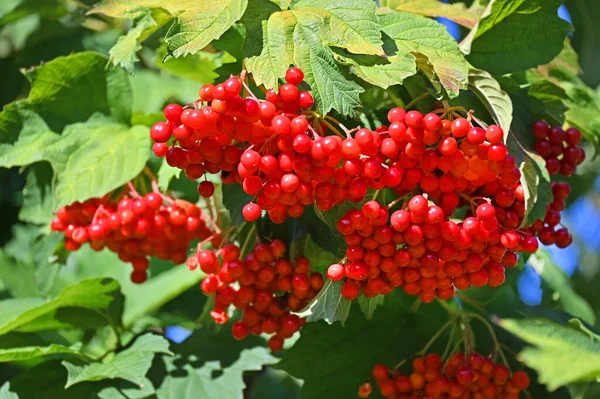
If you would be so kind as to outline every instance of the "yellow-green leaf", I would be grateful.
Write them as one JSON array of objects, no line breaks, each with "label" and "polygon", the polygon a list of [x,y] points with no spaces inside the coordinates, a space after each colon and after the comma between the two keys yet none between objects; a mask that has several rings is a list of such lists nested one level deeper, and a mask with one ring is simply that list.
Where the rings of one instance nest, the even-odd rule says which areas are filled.
[{"label": "yellow-green leaf", "polygon": [[129,13],[141,7],[156,8],[162,8],[171,14],[176,20],[167,33],[166,40],[170,54],[175,57],[196,53],[205,47],[213,40],[218,38],[237,21],[241,18],[246,8],[248,0],[226,0],[220,1],[198,0],[104,0],[95,6],[89,13],[102,13],[111,17],[126,18]]},{"label": "yellow-green leaf", "polygon": [[466,89],[468,81],[468,64],[460,51],[456,42],[447,32],[444,26],[433,20],[414,14],[399,12],[393,12],[380,16],[382,31],[393,39],[398,49],[398,54],[411,53],[417,57],[417,67],[429,75],[433,72],[436,76],[427,76],[431,78],[437,78],[444,87],[451,98],[456,97],[460,89]]},{"label": "yellow-green leaf", "polygon": [[409,12],[429,17],[441,17],[449,19],[459,24],[468,28],[473,28],[476,24],[483,9],[482,7],[474,7],[468,8],[462,3],[447,4],[437,0],[385,0],[381,2],[383,7],[388,7],[397,11]]}]

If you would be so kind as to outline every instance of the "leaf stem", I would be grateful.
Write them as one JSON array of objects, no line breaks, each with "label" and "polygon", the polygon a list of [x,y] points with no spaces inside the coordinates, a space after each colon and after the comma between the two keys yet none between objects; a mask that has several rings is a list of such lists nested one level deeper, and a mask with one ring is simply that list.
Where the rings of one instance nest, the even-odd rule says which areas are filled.
[{"label": "leaf stem", "polygon": [[407,104],[403,107],[406,109],[408,109],[412,107],[417,103],[425,99],[430,96],[430,93],[427,91],[413,99]]},{"label": "leaf stem", "polygon": [[240,251],[241,256],[245,256],[246,254],[247,247],[249,246],[250,240],[250,239],[256,231],[256,224],[253,224],[250,231],[247,236],[243,245]]},{"label": "leaf stem", "polygon": [[324,124],[338,136],[343,139],[349,137],[349,133],[347,132],[346,131],[346,136],[342,135],[342,133],[338,131],[335,127],[324,119],[319,120]]},{"label": "leaf stem", "polygon": [[417,355],[424,355],[427,351],[444,332],[457,321],[456,320],[455,318],[452,318],[448,321],[447,321],[429,341],[424,347],[422,350],[417,353]]},{"label": "leaf stem", "polygon": [[448,351],[450,350],[452,343],[453,340],[456,333],[457,328],[456,324],[453,324],[448,342],[442,356],[442,359],[447,359],[445,358],[449,355]]}]

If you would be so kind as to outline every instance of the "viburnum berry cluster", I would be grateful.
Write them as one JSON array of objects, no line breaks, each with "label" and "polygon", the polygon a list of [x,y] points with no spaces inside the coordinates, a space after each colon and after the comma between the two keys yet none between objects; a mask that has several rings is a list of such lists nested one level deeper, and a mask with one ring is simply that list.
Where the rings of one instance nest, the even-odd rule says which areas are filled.
[{"label": "viburnum berry cluster", "polygon": [[[194,104],[195,108],[184,108],[175,104],[168,105],[164,111],[167,121],[155,124],[151,130],[155,155],[165,156],[169,165],[185,170],[189,178],[198,179],[206,173],[221,173],[221,179],[226,184],[239,183],[247,194],[255,196],[255,200],[243,207],[243,214],[247,221],[256,221],[264,209],[274,223],[282,223],[288,217],[298,217],[303,214],[305,206],[315,203],[318,208],[325,211],[348,200],[357,203],[364,199],[369,188],[378,189],[398,186],[403,173],[395,167],[386,165],[385,155],[379,153],[379,132],[360,128],[352,139],[347,132],[348,139],[336,130],[336,135],[325,135],[328,128],[336,129],[310,109],[315,104],[310,92],[298,90],[305,76],[299,68],[290,68],[286,74],[286,83],[280,87],[278,93],[268,89],[265,101],[252,97],[244,99],[240,96],[243,82],[239,76],[233,76],[220,85],[204,85],[200,90],[200,100]],[[203,180],[197,189],[202,196],[210,196],[215,191],[212,183]],[[345,160],[346,168],[341,164]]]},{"label": "viburnum berry cluster", "polygon": [[550,175],[556,175],[571,176],[575,173],[577,166],[581,164],[585,159],[585,152],[579,145],[582,139],[582,133],[576,128],[570,128],[565,131],[559,126],[549,126],[545,121],[538,121],[533,124],[532,129],[533,134],[536,140],[534,146],[535,151],[546,161],[546,167]]},{"label": "viburnum berry cluster", "polygon": [[[388,113],[389,127],[379,129],[379,154],[385,154],[389,166],[401,171],[402,180],[393,190],[401,197],[385,208],[375,201],[369,201],[360,209],[349,210],[338,222],[337,228],[344,237],[348,246],[343,264],[334,264],[327,270],[328,277],[334,281],[346,279],[341,293],[348,299],[355,299],[361,290],[366,296],[389,293],[395,287],[401,286],[409,295],[418,295],[425,302],[432,302],[435,298],[448,299],[454,295],[455,289],[465,289],[471,286],[498,286],[504,282],[505,268],[517,265],[517,252],[535,252],[539,244],[531,231],[519,230],[525,214],[524,190],[520,182],[521,174],[503,142],[504,132],[499,126],[491,125],[484,129],[473,126],[470,120],[463,118],[445,120],[433,112],[424,116],[419,112],[394,108]],[[455,212],[464,206],[468,209],[462,221],[450,220]],[[403,201],[400,209],[394,210],[397,202]]]},{"label": "viburnum berry cluster", "polygon": [[223,324],[229,320],[228,313],[230,306],[242,310],[242,320],[234,323],[232,327],[232,336],[240,341],[250,335],[269,334],[268,346],[273,351],[281,351],[285,339],[289,338],[304,325],[305,320],[289,312],[301,310],[320,291],[324,284],[321,273],[310,271],[310,262],[304,257],[297,257],[293,264],[285,255],[286,247],[282,240],[275,239],[268,244],[260,242],[244,259],[240,259],[240,248],[230,243],[217,252],[206,249],[201,249],[187,261],[188,267],[192,270],[198,267],[207,275],[201,283],[202,290],[209,295],[215,295],[215,304],[211,314],[216,323]]},{"label": "viburnum berry cluster", "polygon": [[[546,168],[550,175],[562,175],[566,177],[573,175],[578,167],[585,159],[585,152],[579,145],[582,139],[582,133],[577,128],[570,128],[565,131],[559,126],[550,127],[545,121],[536,121],[531,129],[536,140],[534,148],[539,155],[546,160]],[[562,181],[552,181],[552,188],[553,201],[548,204],[544,220],[536,220],[528,229],[535,233],[544,245],[555,245],[560,248],[564,248],[570,245],[573,239],[567,228],[560,227],[561,217],[560,213],[566,208],[566,200],[571,190],[569,183]]]},{"label": "viburnum berry cluster", "polygon": [[202,211],[195,205],[183,200],[174,200],[156,192],[152,192],[143,196],[134,191],[124,196],[118,201],[114,201],[107,197],[90,199],[83,202],[77,202],[59,209],[51,224],[51,230],[64,233],[66,250],[75,251],[87,242],[94,251],[101,251],[104,247],[117,254],[122,261],[131,263],[134,268],[130,279],[135,283],[143,283],[147,278],[147,271],[149,267],[149,257],[155,257],[178,264],[185,262],[190,242],[196,239],[203,239],[213,236],[213,231],[207,226]]},{"label": "viburnum berry cluster", "polygon": [[[449,358],[445,364],[439,354],[431,353],[423,357],[416,357],[412,362],[412,371],[404,374],[399,370],[391,370],[383,364],[376,364],[372,370],[372,375],[381,395],[388,399],[451,398],[518,399],[521,392],[526,391],[530,383],[529,376],[523,371],[516,371],[511,374],[510,369],[503,364],[494,362],[490,357],[485,357],[476,352],[468,354],[462,353],[456,353]],[[367,398],[372,392],[372,386],[368,382],[361,385],[358,390],[358,397]]]}]

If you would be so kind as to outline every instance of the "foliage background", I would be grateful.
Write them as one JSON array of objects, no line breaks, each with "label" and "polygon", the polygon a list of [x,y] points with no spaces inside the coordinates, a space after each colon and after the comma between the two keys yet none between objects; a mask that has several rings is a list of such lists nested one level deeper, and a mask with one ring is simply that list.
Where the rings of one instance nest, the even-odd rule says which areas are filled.
[{"label": "foliage background", "polygon": [[[96,254],[85,248],[74,254],[65,253],[58,235],[48,234],[48,223],[57,204],[52,197],[53,171],[63,163],[52,156],[18,152],[6,157],[2,146],[11,144],[10,130],[3,124],[0,134],[0,205],[0,386],[0,398],[92,398],[291,398],[348,397],[365,378],[372,363],[386,361],[391,364],[419,350],[447,316],[438,305],[425,306],[417,315],[409,314],[410,299],[391,297],[375,312],[373,321],[367,321],[358,306],[353,307],[345,327],[318,322],[305,329],[301,339],[283,354],[270,355],[261,337],[240,342],[231,339],[228,328],[214,328],[204,309],[206,301],[197,286],[202,277],[154,260],[151,265],[152,279],[140,288],[129,283],[129,267],[107,252]],[[66,137],[68,124],[83,123],[76,128],[89,130],[89,140],[70,144],[131,147],[147,141],[147,130],[132,125],[150,126],[161,117],[161,108],[168,102],[188,103],[196,98],[199,85],[239,72],[244,52],[258,57],[245,65],[261,70],[261,42],[249,35],[240,48],[238,40],[246,34],[237,24],[212,43],[195,43],[196,49],[187,48],[178,36],[171,36],[162,11],[131,13],[124,19],[85,14],[96,2],[88,0],[4,0],[0,6],[0,104],[26,99],[36,72],[30,68],[63,56],[65,65],[82,60],[80,72],[101,80],[109,73],[132,88],[114,91],[81,81],[65,94],[43,99],[42,110]],[[549,249],[544,272],[528,263],[509,276],[519,292],[506,287],[473,295],[487,304],[487,312],[515,318],[509,309],[562,322],[569,319],[562,311],[581,317],[596,328],[600,317],[600,184],[597,161],[592,156],[600,134],[600,29],[594,21],[600,18],[600,4],[593,0],[567,0],[559,12],[574,24],[568,40],[574,52],[565,54],[553,65],[511,74],[512,81],[525,85],[543,77],[559,86],[539,86],[538,97],[558,120],[585,124],[588,160],[571,180],[574,191],[564,218],[576,241],[568,250]],[[355,96],[338,103],[335,96],[320,99],[340,113],[350,114],[358,99],[364,104],[361,123],[375,123],[382,108],[405,103],[422,92],[423,78],[409,78],[402,59],[396,59],[390,72],[395,80],[406,76],[404,85],[384,89],[370,86],[363,94],[355,78],[344,80]],[[469,61],[477,64],[479,54],[493,47],[494,57],[477,65],[497,76],[513,71],[504,67],[529,58],[517,44],[520,30],[546,23],[543,16],[526,22],[517,29],[507,24],[506,30],[516,34],[501,43],[494,31],[474,40]],[[600,350],[597,343],[586,350],[585,362],[595,365],[589,375],[566,380],[571,389],[559,389],[536,397],[593,398],[600,394],[597,385],[589,382],[600,375]],[[338,47],[330,56],[368,79],[387,80],[375,70],[377,64]],[[440,13],[453,37],[461,42],[470,30],[453,22],[460,16],[462,24],[472,27],[477,18],[462,9]],[[197,202],[194,184],[181,177],[165,182],[176,195]],[[105,364],[127,364],[128,375],[113,375],[110,370],[83,370],[91,359],[101,359]],[[98,169],[115,167],[92,156],[87,169],[68,178],[80,185]],[[543,363],[545,383],[561,375],[562,351]],[[415,1],[382,1],[381,5],[408,11],[419,9]],[[132,72],[106,67],[106,58],[82,54],[89,51],[108,57]],[[305,249],[321,255],[319,267],[326,267],[328,254],[304,241]],[[561,38],[543,41],[544,51],[564,48]],[[498,332],[517,351],[523,346],[497,327]],[[66,188],[58,200],[63,204],[75,199]],[[122,141],[103,140],[109,133],[122,132]],[[542,0],[513,1],[536,9]],[[450,79],[444,85],[450,94],[459,94]],[[159,159],[150,158],[149,165],[157,172],[161,166]],[[475,104],[473,96],[464,95],[455,101]],[[521,112],[518,95],[513,100],[515,116]],[[266,82],[277,79],[264,70],[260,77]],[[468,73],[457,64],[450,66],[458,75]],[[572,351],[571,342],[560,342],[561,350]],[[75,286],[72,298],[62,289]],[[498,78],[507,92],[511,82]],[[182,58],[162,59],[202,50]],[[550,36],[554,26],[543,25]],[[314,39],[304,31],[306,43]],[[134,176],[121,176],[122,184]],[[2,122],[10,120],[4,112]],[[145,163],[143,152],[137,157]]]}]

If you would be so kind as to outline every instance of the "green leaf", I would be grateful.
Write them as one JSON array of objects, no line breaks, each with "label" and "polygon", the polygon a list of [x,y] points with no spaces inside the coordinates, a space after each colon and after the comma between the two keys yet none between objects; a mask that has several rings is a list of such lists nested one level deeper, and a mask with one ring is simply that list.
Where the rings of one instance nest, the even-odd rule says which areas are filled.
[{"label": "green leaf", "polygon": [[240,61],[245,58],[244,49],[244,44],[246,37],[245,28],[241,25],[242,21],[240,21],[240,24],[235,24],[231,27],[218,39],[213,41],[211,45],[214,49],[223,50],[232,60]]},{"label": "green leaf", "polygon": [[222,187],[222,192],[223,204],[230,214],[233,224],[239,226],[245,222],[242,212],[243,207],[248,203],[252,202],[252,196],[245,193],[240,185],[224,185]]},{"label": "green leaf", "polygon": [[391,8],[397,11],[407,12],[415,14],[419,14],[428,17],[441,17],[449,19],[467,28],[472,28],[476,25],[482,10],[480,7],[466,8],[463,3],[447,4],[437,0],[382,0],[382,6]]},{"label": "green leaf", "polygon": [[36,346],[21,347],[6,349],[0,349],[0,362],[11,362],[28,360],[46,356],[59,357],[73,357],[85,360],[89,360],[88,356],[84,355],[77,346],[72,347],[70,348],[62,345],[52,344],[44,347]]},{"label": "green leaf", "polygon": [[531,132],[531,126],[535,120],[533,114],[532,103],[537,101],[528,96],[512,78],[499,78],[503,89],[508,92],[514,106],[511,127],[506,138],[506,143],[511,154],[515,157],[516,163],[521,172],[521,183],[525,191],[525,216],[523,226],[530,225],[537,219],[543,220],[547,204],[552,201],[552,195],[550,183],[550,177],[546,169],[544,160],[532,151],[533,143],[533,136]]},{"label": "green leaf", "polygon": [[62,138],[50,151],[57,151],[73,148],[64,163],[55,163],[55,174],[58,180],[55,190],[55,200],[58,205],[62,205],[95,197],[100,197],[114,189],[125,184],[139,174],[144,167],[150,155],[149,139],[147,128],[143,126],[135,126],[131,128],[124,125],[109,124],[102,122],[95,124],[91,122],[84,124],[80,124],[69,126]]},{"label": "green leaf", "polygon": [[66,391],[64,387],[67,377],[67,372],[65,368],[61,366],[60,360],[51,360],[25,370],[15,377],[11,379],[11,391],[15,392],[21,398],[67,399],[80,399],[96,397],[95,392],[97,388],[91,383],[80,384]]},{"label": "green leaf", "polygon": [[552,124],[562,126],[565,120],[565,113],[569,108],[564,104],[568,98],[564,90],[551,82],[544,80],[533,83],[528,89],[527,95],[532,98],[532,107],[535,119],[542,119]]},{"label": "green leaf", "polygon": [[[169,73],[159,73],[147,70],[139,70],[131,80],[134,92],[133,105],[134,111],[139,111],[147,114],[156,112],[161,114],[161,121],[164,121],[163,108],[168,101],[175,101],[185,105],[198,99],[198,84],[191,80],[173,76]],[[188,60],[187,57],[180,61]],[[170,61],[164,64],[168,64],[172,61]]]},{"label": "green leaf", "polygon": [[[591,0],[565,0],[565,6],[569,12],[574,27],[574,31],[571,39],[574,49],[576,49],[581,61],[581,67],[583,70],[582,77],[586,84],[592,87],[596,87],[600,82],[600,72],[597,67],[597,59],[599,44],[600,32],[600,28],[595,22],[600,16],[600,8],[598,2]],[[572,64],[574,66],[580,64]]]},{"label": "green leaf", "polygon": [[357,76],[370,84],[387,89],[389,86],[402,84],[405,78],[412,76],[416,73],[416,64],[415,57],[411,54],[400,54],[396,56],[389,57],[386,59],[382,57],[342,55],[338,53],[335,57],[337,61],[350,66],[350,71]]},{"label": "green leaf", "polygon": [[0,250],[0,280],[4,285],[5,289],[9,291],[13,297],[33,297],[40,296],[40,291],[35,276],[36,266],[30,262],[21,262],[11,259],[4,251]]},{"label": "green leaf", "polygon": [[150,368],[155,354],[159,353],[170,354],[169,349],[169,343],[164,337],[148,333],[136,339],[132,346],[116,354],[110,361],[103,363],[94,363],[83,366],[77,366],[66,361],[61,362],[67,368],[68,374],[68,379],[65,388],[68,388],[75,384],[87,381],[98,381],[106,379],[114,379],[118,378],[126,380],[143,387],[144,377]]},{"label": "green leaf", "polygon": [[[105,71],[105,57],[92,53],[82,53],[59,58],[25,73],[32,82],[32,87],[28,98],[8,105],[0,115],[0,165],[5,167],[22,166],[41,161],[49,161],[54,172],[53,196],[54,206],[104,195],[136,176],[142,169],[150,154],[149,141],[146,128],[138,127],[130,128],[116,120],[129,121],[131,114],[131,94],[128,77],[121,70]],[[79,123],[81,116],[92,116],[84,123]],[[76,100],[84,97],[86,101]]]},{"label": "green leaf", "polygon": [[560,79],[567,79],[577,77],[583,73],[580,63],[578,54],[572,47],[570,39],[566,38],[563,44],[563,47],[561,51],[553,60],[546,64],[538,67],[534,70],[530,70],[526,71],[526,75],[533,75],[531,74],[542,76],[546,78],[551,79],[553,76]]},{"label": "green leaf", "polygon": [[[193,55],[179,58],[172,58],[164,62],[160,61],[166,56],[167,47],[164,45],[158,49],[156,58],[154,64],[156,67],[173,75],[198,82],[204,84],[211,83],[218,77],[214,71],[225,61],[233,57],[225,57],[221,54],[201,51]],[[196,89],[194,94],[198,95]],[[189,81],[188,85],[192,85]]]},{"label": "green leaf", "polygon": [[449,96],[453,98],[457,96],[460,89],[467,88],[468,78],[468,64],[461,53],[455,40],[449,35],[444,26],[433,20],[414,14],[398,12],[381,15],[382,32],[394,40],[400,54],[410,53],[417,57],[417,68],[423,71],[428,75],[434,74],[447,91]]},{"label": "green leaf", "polygon": [[[525,216],[522,225],[526,226],[530,225],[537,220],[543,220],[546,213],[546,205],[552,201],[552,192],[550,182],[550,177],[545,167],[545,162],[540,156],[529,151],[518,144],[519,148],[518,152],[510,151],[514,155],[521,172],[521,184],[523,185],[525,196]],[[513,136],[512,131],[509,137],[509,147],[515,148],[511,145]]]},{"label": "green leaf", "polygon": [[151,381],[146,378],[144,378],[141,384],[143,388],[133,387],[130,384],[125,382],[121,383],[115,383],[100,390],[97,395],[101,399],[146,399],[155,397],[155,390]]},{"label": "green leaf", "polygon": [[189,0],[168,1],[158,0],[104,0],[95,6],[89,13],[102,13],[111,17],[126,18],[132,11],[141,7],[162,8],[176,18],[166,35],[169,56],[178,57],[196,53],[208,45],[213,40],[218,38],[242,17],[247,5],[247,0],[228,0],[217,2]]},{"label": "green leaf", "polygon": [[570,24],[559,18],[557,13],[558,7],[562,4],[562,0],[497,0],[490,3],[489,12],[479,21],[474,34],[470,34],[462,48],[469,54],[467,58],[472,65],[480,69],[486,70],[492,74],[503,74],[520,71],[547,63],[560,53],[565,38],[570,29]]},{"label": "green leaf", "polygon": [[320,272],[324,274],[329,266],[333,264],[338,262],[340,259],[334,255],[334,254],[323,249],[313,238],[311,234],[308,234],[305,239],[302,254],[304,256],[309,260],[311,266],[311,270]]},{"label": "green leaf", "polygon": [[[287,9],[287,6],[283,6],[279,7],[279,3],[277,4],[269,0],[254,0],[249,2],[246,10],[240,22],[245,27],[246,33],[243,50],[246,58],[257,56],[261,53],[263,46],[263,21],[267,21],[272,14],[283,9]],[[242,61],[241,59],[237,61]]]},{"label": "green leaf", "polygon": [[[380,27],[375,13],[376,9],[374,2],[367,0],[342,0],[335,2],[327,0],[299,0],[293,4],[293,11],[300,24],[307,28],[307,22],[316,22],[320,37],[331,45],[344,48],[355,54],[364,54],[383,55]],[[316,16],[319,20],[315,20]]]},{"label": "green leaf", "polygon": [[18,395],[10,391],[10,384],[7,380],[7,382],[3,384],[0,388],[0,399],[19,399]]},{"label": "green leaf", "polygon": [[18,7],[24,0],[7,0],[0,3],[0,18],[2,18]]},{"label": "green leaf", "polygon": [[[261,340],[257,337],[249,337],[242,341],[237,341],[231,337],[230,328],[222,328],[219,333],[207,327],[197,331],[189,338],[181,344],[171,346],[171,350],[175,353],[175,357],[163,357],[161,362],[152,369],[150,375],[158,375],[165,376],[157,386],[157,396],[162,399],[211,399],[216,398],[243,399],[245,385],[243,376],[245,371],[260,370],[264,365],[273,364],[278,360],[261,344]],[[153,381],[158,378],[154,376]]]},{"label": "green leaf", "polygon": [[325,114],[334,109],[344,115],[356,115],[360,106],[359,94],[365,90],[356,83],[347,79],[336,64],[330,51],[309,28],[298,26],[294,32],[294,56],[295,64],[301,67],[305,75],[305,80],[311,87],[317,106],[321,113]]},{"label": "green leaf", "polygon": [[157,310],[170,301],[174,299],[192,287],[197,286],[204,276],[203,273],[195,272],[190,272],[185,266],[179,266],[162,273],[141,285],[133,285],[128,289],[125,290],[128,300],[125,307],[123,317],[123,322],[124,326],[131,326],[137,318]]},{"label": "green leaf", "polygon": [[196,286],[204,276],[199,272],[191,272],[185,266],[174,267],[167,263],[168,270],[148,279],[143,285],[135,284],[130,281],[131,266],[119,260],[117,255],[107,250],[96,252],[86,246],[71,255],[69,259],[70,270],[63,269],[60,276],[64,283],[69,284],[81,279],[89,279],[109,275],[117,280],[126,299],[123,312],[123,325],[129,328],[139,318],[157,310],[192,287]]},{"label": "green leaf", "polygon": [[552,298],[559,303],[561,309],[568,313],[580,318],[589,324],[594,325],[596,316],[593,309],[571,286],[569,278],[564,271],[557,266],[551,259],[547,251],[542,248],[528,258],[528,263],[542,278],[552,291]]},{"label": "green leaf", "polygon": [[344,325],[349,315],[352,302],[342,297],[341,290],[342,282],[333,282],[329,279],[314,299],[309,303],[306,307],[296,314],[301,317],[306,318],[308,322],[323,320],[330,324],[339,321]]},{"label": "green leaf", "polygon": [[31,167],[27,175],[26,183],[23,189],[23,204],[19,212],[19,220],[24,222],[42,225],[48,225],[52,219],[53,203],[51,182],[52,184],[52,170],[50,165],[46,163],[39,163]]},{"label": "green leaf", "polygon": [[[149,138],[146,126],[137,126],[130,128],[124,125],[111,122],[104,117],[99,117],[84,123],[80,123],[67,126],[61,136],[49,131],[40,132],[36,141],[30,141],[28,137],[20,140],[12,146],[6,144],[0,147],[5,153],[0,159],[0,164],[7,166],[27,165],[31,163],[43,160],[50,162],[54,171],[55,180],[54,193],[54,207],[94,197],[100,197],[129,181],[141,172],[150,155]],[[29,135],[23,132],[19,137]]]},{"label": "green leaf", "polygon": [[305,79],[311,87],[317,106],[321,113],[328,113],[332,108],[345,115],[355,115],[360,104],[358,96],[364,90],[357,84],[345,77],[335,62],[329,45],[343,48],[353,53],[383,55],[381,36],[373,2],[366,0],[343,0],[339,2],[333,2],[322,0],[301,0],[293,4],[292,9],[272,13],[262,26],[263,46],[260,55],[249,58],[245,62],[257,85],[263,85],[269,88],[278,88],[278,78],[283,77],[289,65],[293,64],[301,68],[305,73]]},{"label": "green leaf", "polygon": [[[60,132],[67,124],[86,121],[95,113],[100,113],[111,116],[122,123],[128,123],[131,117],[131,106],[132,94],[128,76],[122,69],[116,68],[107,71],[105,67],[107,62],[106,56],[91,52],[84,52],[58,58],[46,63],[23,72],[32,85],[27,101],[27,109],[37,113],[43,118],[52,131]],[[13,134],[21,121],[12,119],[9,132]],[[3,125],[0,131],[3,137],[6,133]]]},{"label": "green leaf", "polygon": [[133,27],[128,31],[126,35],[120,37],[115,45],[109,50],[110,60],[114,66],[121,66],[131,73],[133,72],[135,62],[140,60],[135,53],[143,47],[138,43],[170,20],[171,16],[166,10],[159,8],[145,8],[141,9],[137,9],[126,16],[133,20]]},{"label": "green leaf", "polygon": [[378,306],[383,305],[385,298],[383,294],[379,294],[374,297],[366,297],[365,295],[361,295],[358,299],[359,305],[365,316],[368,320],[372,320],[374,313]]},{"label": "green leaf", "polygon": [[250,399],[278,399],[282,398],[291,399],[296,399],[299,397],[302,381],[297,380],[292,377],[286,372],[268,367],[265,371],[258,376],[254,382],[250,394]]},{"label": "green leaf", "polygon": [[81,324],[87,321],[80,313],[76,312],[76,308],[90,311],[106,323],[114,326],[120,325],[123,301],[118,282],[109,278],[98,278],[84,281],[66,288],[56,297],[49,301],[39,298],[7,299],[0,302],[0,335],[14,330],[27,331],[36,331],[74,324]]},{"label": "green leaf", "polygon": [[173,178],[179,178],[181,173],[181,169],[176,168],[172,167],[167,164],[166,160],[163,161],[157,174],[157,180],[159,189],[164,192],[164,191],[168,190],[170,184]]},{"label": "green leaf", "polygon": [[532,345],[522,350],[519,354],[519,359],[538,373],[538,380],[547,385],[549,390],[553,391],[562,386],[573,382],[596,381],[600,376],[600,343],[581,330],[570,326],[563,326],[544,319],[513,319],[498,321],[500,326]]},{"label": "green leaf", "polygon": [[600,147],[600,120],[596,117],[600,111],[600,100],[594,91],[588,87],[578,78],[573,78],[572,82],[561,82],[561,86],[567,93],[569,100],[567,101],[568,109],[565,114],[567,123],[581,130],[584,137],[592,143],[593,143],[596,149]]},{"label": "green leaf", "polygon": [[409,358],[419,351],[434,333],[438,331],[445,320],[428,316],[424,312],[414,313],[406,312],[406,307],[393,295],[389,295],[386,302],[374,316],[372,321],[368,321],[357,306],[353,308],[345,326],[338,323],[329,326],[326,322],[308,323],[303,327],[300,338],[291,349],[287,350],[284,358],[275,367],[284,370],[297,378],[305,380],[300,395],[300,399],[335,398],[353,398],[360,383],[370,378],[372,367],[379,362],[391,366],[405,358]]},{"label": "green leaf", "polygon": [[494,120],[505,132],[505,141],[511,126],[513,106],[512,102],[508,94],[502,90],[497,81],[488,73],[484,71],[475,69],[469,70],[469,88],[479,99],[484,105]]}]

